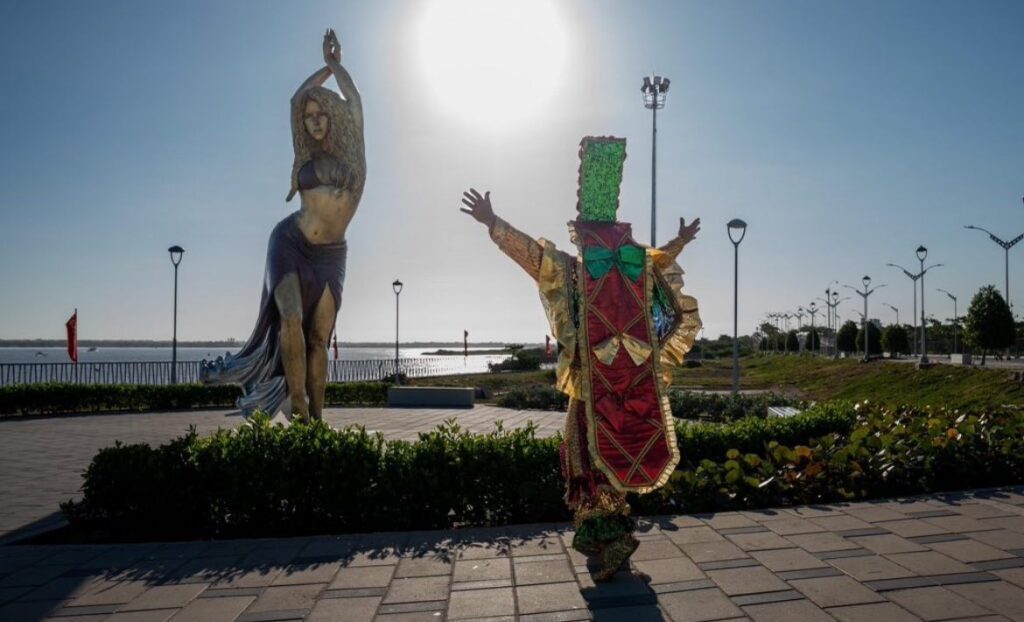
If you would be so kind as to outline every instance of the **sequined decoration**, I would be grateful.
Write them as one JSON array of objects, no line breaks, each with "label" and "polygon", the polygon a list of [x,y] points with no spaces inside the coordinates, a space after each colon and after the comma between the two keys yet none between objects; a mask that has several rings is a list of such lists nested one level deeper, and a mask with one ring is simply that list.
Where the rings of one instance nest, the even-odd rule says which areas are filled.
[{"label": "sequined decoration", "polygon": [[618,207],[620,187],[623,175],[623,165],[625,157],[625,139],[608,137],[586,137],[581,141],[578,198],[579,220],[590,221],[615,222]]}]

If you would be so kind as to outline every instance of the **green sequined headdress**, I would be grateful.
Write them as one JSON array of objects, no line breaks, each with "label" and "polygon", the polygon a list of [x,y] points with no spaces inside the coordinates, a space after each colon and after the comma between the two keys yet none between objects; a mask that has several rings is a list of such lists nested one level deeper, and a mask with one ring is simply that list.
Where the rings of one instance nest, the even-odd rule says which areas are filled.
[{"label": "green sequined headdress", "polygon": [[623,173],[623,165],[626,155],[624,138],[587,136],[581,140],[579,153],[580,159],[577,210],[579,214],[578,219],[584,221],[615,222],[619,201],[619,194]]}]

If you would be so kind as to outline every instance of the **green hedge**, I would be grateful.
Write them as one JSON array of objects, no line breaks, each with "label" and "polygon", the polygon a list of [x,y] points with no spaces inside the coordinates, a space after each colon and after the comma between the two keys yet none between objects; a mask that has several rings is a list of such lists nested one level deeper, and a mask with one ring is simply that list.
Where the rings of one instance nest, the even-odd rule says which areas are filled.
[{"label": "green hedge", "polygon": [[565,411],[568,407],[568,396],[549,385],[543,385],[539,384],[513,388],[497,398],[496,402],[498,406],[520,410],[538,410]]},{"label": "green hedge", "polygon": [[816,406],[794,417],[762,419],[757,417],[750,417],[734,423],[724,424],[681,421],[677,423],[677,436],[682,465],[694,466],[706,459],[718,460],[730,449],[737,449],[743,452],[760,452],[771,441],[789,445],[804,444],[817,437],[833,433],[846,434],[852,430],[856,422],[856,414],[851,404],[841,402]]},{"label": "green hedge", "polygon": [[1021,484],[1024,480],[1024,411],[1012,410],[976,415],[945,409],[888,409],[861,403],[851,431],[828,433],[807,443],[789,446],[773,440],[756,452],[731,449],[715,459],[675,471],[667,485],[655,493],[637,500],[638,512],[692,512],[859,500],[951,490]]},{"label": "green hedge", "polygon": [[[18,415],[116,411],[170,410],[196,408],[232,407],[240,394],[240,389],[234,385],[208,386],[197,384],[159,385],[82,385],[59,383],[45,383],[0,387],[0,416]],[[330,405],[385,405],[387,400],[387,384],[374,382],[328,383],[325,402]]]},{"label": "green hedge", "polygon": [[768,406],[787,406],[803,408],[807,405],[801,401],[773,393],[769,393],[749,395],[739,394],[735,396],[679,390],[670,390],[669,397],[672,412],[675,417],[681,419],[698,419],[716,421],[735,421],[748,417],[767,417]]},{"label": "green hedge", "polygon": [[263,415],[234,430],[224,430],[202,439],[193,432],[157,449],[146,445],[119,445],[101,450],[85,473],[84,500],[61,505],[72,526],[97,525],[124,538],[253,537],[377,530],[435,529],[459,525],[484,525],[567,519],[568,515],[562,499],[557,439],[537,439],[532,428],[473,436],[449,422],[436,431],[421,435],[419,442],[387,441],[360,428],[334,430],[322,423],[271,426]]},{"label": "green hedge", "polygon": [[[772,393],[753,395],[739,395],[735,396],[679,390],[670,390],[669,397],[672,413],[676,418],[709,420],[718,422],[735,421],[752,416],[763,418],[767,416],[767,407],[772,406],[783,406],[806,407],[803,402]],[[564,411],[568,405],[568,397],[549,385],[536,384],[512,389],[498,398],[496,402],[499,406],[522,410],[541,410]]]},{"label": "green hedge", "polygon": [[[264,416],[238,428],[200,439],[194,432],[155,449],[147,445],[119,445],[101,450],[86,470],[83,501],[61,504],[72,526],[94,533],[116,534],[119,539],[275,536],[377,530],[403,530],[564,520],[570,517],[563,503],[557,438],[537,439],[532,428],[473,436],[450,422],[416,442],[387,441],[358,427],[335,431],[321,422],[272,427]],[[636,511],[644,514],[709,511],[852,500],[1024,482],[1024,412],[970,415],[944,410],[886,410],[872,405],[817,407],[795,418],[776,420],[753,419],[727,425],[683,424],[679,432],[683,461],[663,489],[631,500]]]}]

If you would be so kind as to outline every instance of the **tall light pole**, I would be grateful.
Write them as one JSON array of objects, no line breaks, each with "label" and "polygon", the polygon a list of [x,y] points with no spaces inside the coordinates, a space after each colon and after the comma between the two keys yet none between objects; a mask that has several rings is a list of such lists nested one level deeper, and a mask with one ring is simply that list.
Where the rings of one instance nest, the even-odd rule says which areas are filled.
[{"label": "tall light pole", "polygon": [[870,276],[865,275],[862,279],[864,290],[862,291],[848,285],[843,286],[854,291],[863,298],[864,303],[864,307],[862,323],[864,334],[864,362],[870,361],[869,354],[869,344],[868,313],[868,297],[876,290],[886,286],[883,284],[869,290],[871,280]]},{"label": "tall light pole", "polygon": [[779,315],[783,319],[784,325],[784,334],[783,339],[784,349],[784,353],[788,355],[788,342],[789,324],[789,320],[795,316],[791,313],[787,312]]},{"label": "tall light pole", "polygon": [[[739,385],[739,360],[738,337],[738,247],[745,236],[747,224],[743,220],[737,218],[730,220],[727,224],[727,230],[729,238],[734,246],[734,328],[733,351],[733,373],[732,396],[738,395]],[[734,230],[739,237],[734,239]],[[652,246],[653,244],[653,228],[652,230]]]},{"label": "tall light pole", "polygon": [[811,327],[810,340],[812,357],[815,353],[815,349],[816,341],[819,341],[818,345],[820,346],[820,340],[817,339],[817,334],[815,330],[815,314],[821,310],[817,308],[816,302],[812,301],[809,306],[806,312],[810,315],[811,321]]},{"label": "tall light pole", "polygon": [[174,290],[172,354],[171,379],[171,384],[177,384],[176,366],[177,360],[176,352],[177,348],[176,332],[177,322],[177,302],[178,280],[178,267],[181,261],[184,251],[181,246],[175,245],[168,248],[169,255],[174,267]]},{"label": "tall light pole", "polygon": [[953,332],[954,341],[953,348],[953,354],[958,353],[957,342],[957,327],[958,318],[957,297],[951,293],[941,288],[937,288],[937,291],[944,293],[953,301],[954,305]]},{"label": "tall light pole", "polygon": [[656,168],[657,110],[664,108],[667,93],[669,88],[670,80],[661,76],[644,76],[641,90],[645,108],[652,110],[652,173],[651,182],[652,186],[651,195],[651,246],[656,248]]},{"label": "tall light pole", "polygon": [[928,252],[927,248],[921,245],[915,251],[920,263],[920,272],[917,274],[921,281],[921,355],[918,364],[919,367],[926,367],[930,365],[927,354],[927,340],[925,315],[924,276],[927,271],[933,268],[942,266],[942,264],[935,264],[925,269],[924,262],[927,256]]},{"label": "tall light pole", "polygon": [[912,282],[913,303],[912,326],[912,333],[913,335],[911,356],[917,355],[918,349],[917,314],[917,281],[920,277],[920,274],[916,274],[899,265],[887,262],[886,266],[900,269]]},{"label": "tall light pole", "polygon": [[996,236],[989,231],[983,228],[970,225],[964,227],[970,229],[979,230],[989,235],[990,239],[998,244],[1004,249],[1005,275],[1005,285],[1004,294],[1008,305],[1012,307],[1012,303],[1010,300],[1008,270],[1009,265],[1008,256],[1009,250],[1024,238],[1024,233],[1009,241],[1005,241]]},{"label": "tall light pole", "polygon": [[799,331],[802,327],[802,319],[805,314],[805,310],[801,307],[798,307],[796,312],[792,315],[796,318],[798,323],[796,331]]},{"label": "tall light pole", "polygon": [[896,315],[896,325],[900,325],[899,316],[899,309],[889,303],[882,302],[883,305],[888,307],[894,311]]},{"label": "tall light pole", "polygon": [[396,386],[400,384],[399,361],[399,296],[403,287],[403,283],[397,279],[393,283],[393,290],[396,296],[396,326],[395,349],[395,374],[394,378]]}]

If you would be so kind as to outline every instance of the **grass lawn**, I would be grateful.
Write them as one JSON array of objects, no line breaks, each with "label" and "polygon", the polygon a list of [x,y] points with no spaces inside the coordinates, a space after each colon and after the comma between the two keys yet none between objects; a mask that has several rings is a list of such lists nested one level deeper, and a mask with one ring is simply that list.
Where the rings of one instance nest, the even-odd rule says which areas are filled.
[{"label": "grass lawn", "polygon": [[[741,388],[770,390],[799,398],[819,401],[832,399],[869,400],[890,405],[907,404],[916,406],[941,405],[964,409],[985,409],[1008,405],[1024,407],[1024,383],[1014,379],[1013,371],[939,365],[920,371],[914,365],[879,361],[866,364],[853,360],[835,360],[796,356],[756,356],[741,358]],[[416,384],[439,386],[478,386],[500,393],[517,386],[554,383],[552,372],[513,372],[498,374],[476,374],[416,380]],[[731,388],[731,359],[705,360],[702,367],[676,369],[674,387],[683,389],[724,390]]]}]

